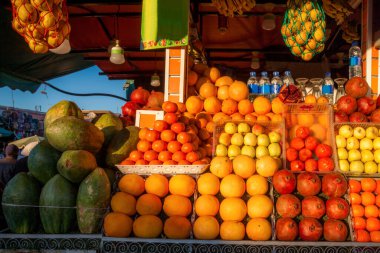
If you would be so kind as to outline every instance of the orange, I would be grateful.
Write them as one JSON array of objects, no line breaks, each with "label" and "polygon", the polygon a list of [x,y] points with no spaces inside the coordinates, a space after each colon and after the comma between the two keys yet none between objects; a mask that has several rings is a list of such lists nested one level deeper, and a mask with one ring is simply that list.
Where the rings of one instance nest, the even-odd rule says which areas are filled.
[{"label": "orange", "polygon": [[375,231],[376,231],[380,230],[380,220],[377,218],[371,217],[367,219],[366,224],[366,230],[370,232]]},{"label": "orange", "polygon": [[248,215],[252,218],[266,218],[270,216],[273,210],[273,202],[267,195],[259,194],[260,195],[255,195],[250,198],[247,203]]},{"label": "orange", "polygon": [[330,124],[329,119],[329,115],[325,114],[318,116],[317,119],[318,123],[323,126],[323,127],[327,129],[327,127],[328,129]]},{"label": "orange", "polygon": [[377,185],[376,181],[372,178],[365,178],[361,179],[361,185],[362,191],[367,192],[374,192],[376,190],[377,186]]},{"label": "orange", "polygon": [[222,178],[232,173],[233,168],[232,161],[227,157],[214,157],[211,162],[210,165],[210,172],[220,178]]},{"label": "orange", "polygon": [[132,150],[129,156],[129,159],[136,162],[138,160],[142,159],[144,154],[143,153],[143,152],[137,150],[133,150],[133,152]]},{"label": "orange", "polygon": [[220,86],[218,89],[217,94],[217,98],[220,100],[224,100],[229,98],[229,86],[225,85],[224,86]]},{"label": "orange", "polygon": [[376,195],[375,205],[376,204],[379,208],[380,206],[380,195]]},{"label": "orange", "polygon": [[235,112],[235,113],[231,115],[231,120],[234,121],[243,121],[245,118],[245,116],[238,112]]},{"label": "orange", "polygon": [[178,118],[178,115],[175,113],[165,113],[164,118],[163,120],[167,122],[170,125],[176,122],[177,122]]},{"label": "orange", "polygon": [[360,194],[356,193],[350,193],[350,196],[349,194],[351,204],[361,204],[362,201],[361,196]]},{"label": "orange", "polygon": [[307,127],[311,127],[314,123],[315,119],[313,114],[305,113],[299,113],[301,114],[297,114],[297,120],[299,125]]},{"label": "orange", "polygon": [[371,243],[372,242],[380,242],[380,231],[374,231],[370,232]]},{"label": "orange", "polygon": [[327,133],[326,128],[325,128],[320,124],[314,124],[310,127],[311,135],[313,136],[319,140],[321,142],[325,141],[327,136]]},{"label": "orange", "polygon": [[203,98],[205,99],[211,97],[216,97],[217,95],[217,88],[210,82],[206,82],[200,87],[199,91],[199,95]]},{"label": "orange", "polygon": [[129,158],[125,159],[121,162],[121,165],[133,165],[136,163],[134,161],[130,160],[129,159]]},{"label": "orange", "polygon": [[177,141],[181,144],[189,143],[191,140],[191,135],[189,133],[185,132],[182,132],[178,134],[176,140],[177,138]]},{"label": "orange", "polygon": [[169,190],[168,185],[169,185],[168,180],[165,176],[158,174],[152,174],[154,175],[150,175],[145,181],[145,189],[147,193],[155,194],[156,195],[161,198],[166,196],[167,195]]},{"label": "orange", "polygon": [[172,194],[183,195],[181,196],[189,197],[193,195],[195,190],[196,183],[194,179],[194,178],[188,175],[175,175],[170,178],[169,183],[169,192]]},{"label": "orange", "polygon": [[212,216],[201,216],[203,217],[198,217],[195,221],[193,225],[193,233],[196,239],[208,240],[212,240],[217,238],[219,234],[219,224],[216,218]]},{"label": "orange", "polygon": [[176,139],[176,133],[174,131],[167,129],[168,130],[163,130],[161,133],[160,138],[161,136],[161,140],[168,142],[172,141]]},{"label": "orange", "polygon": [[186,153],[185,153],[180,150],[175,152],[174,152],[172,156],[172,160],[177,161],[175,162],[179,162],[186,159]]},{"label": "orange", "polygon": [[195,115],[203,110],[203,101],[197,96],[189,96],[191,97],[187,98],[185,105],[188,112]]},{"label": "orange", "polygon": [[365,212],[364,207],[362,205],[354,204],[351,206],[352,212],[353,217],[363,217]]},{"label": "orange", "polygon": [[154,238],[158,237],[161,233],[163,228],[162,220],[158,217],[153,215],[142,215],[135,219],[135,220],[133,224],[133,232],[136,237],[147,238]]},{"label": "orange", "polygon": [[239,176],[234,174],[231,174],[226,176],[221,180],[220,187],[220,192],[223,197],[241,197],[244,195],[245,191],[245,182],[243,178]]},{"label": "orange", "polygon": [[134,174],[126,174],[128,175],[124,175],[120,180],[118,184],[119,189],[123,192],[128,193],[134,196],[138,196],[142,194],[145,190],[145,184],[144,180],[141,176]]},{"label": "orange", "polygon": [[112,196],[111,201],[111,209],[115,212],[123,213],[127,215],[134,215],[136,212],[136,201],[135,197],[129,194],[122,192],[118,192]]},{"label": "orange", "polygon": [[203,128],[204,129],[200,129],[198,133],[199,137],[202,141],[204,141],[208,140],[211,136],[209,132],[205,129]]},{"label": "orange", "polygon": [[248,99],[244,99],[240,101],[239,100],[238,106],[238,110],[240,114],[245,115],[252,113],[254,109],[253,107],[253,103],[249,100]]},{"label": "orange", "polygon": [[246,83],[239,81],[234,81],[229,87],[229,97],[233,99],[238,102],[240,101],[248,98],[249,92],[248,88],[246,84]]},{"label": "orange", "polygon": [[355,233],[355,237],[357,242],[369,242],[371,239],[370,234],[365,230],[356,230]]},{"label": "orange", "polygon": [[[147,161],[143,159],[140,159],[136,161],[135,164],[136,165],[145,165],[149,164],[149,162],[151,162],[150,160],[148,163],[148,161]],[[153,159],[152,162],[154,159],[155,161],[154,157]],[[147,152],[149,152],[148,150]]]},{"label": "orange", "polygon": [[249,239],[256,241],[261,241],[270,240],[270,239],[272,235],[272,228],[270,223],[267,219],[263,218],[252,218],[247,224],[246,229],[246,233]]},{"label": "orange", "polygon": [[215,84],[217,87],[226,86],[227,86],[227,87],[233,83],[233,81],[231,77],[229,76],[222,76],[220,77],[216,80]]},{"label": "orange", "polygon": [[349,179],[349,188],[351,193],[359,193],[361,190],[361,185],[360,181],[353,179]]},{"label": "orange", "polygon": [[223,221],[221,225],[220,226],[220,236],[222,240],[235,240],[233,241],[239,240],[243,240],[245,236],[245,227],[243,223],[242,222],[232,221]]},{"label": "orange", "polygon": [[[220,113],[216,113],[213,117],[213,122],[220,123],[218,122],[223,122],[231,120],[231,117],[223,112],[218,112]],[[222,106],[223,108],[223,104],[222,102]]]},{"label": "orange", "polygon": [[[204,83],[211,82],[211,80],[207,77],[203,76],[200,77],[200,79],[199,77],[195,86],[195,89],[198,93],[200,88]],[[194,88],[193,86],[192,88]]]},{"label": "orange", "polygon": [[220,205],[219,211],[220,217],[221,217],[223,221],[242,221],[245,217],[247,213],[247,207],[244,201],[240,198],[226,198],[224,199],[223,199]]},{"label": "orange", "polygon": [[128,215],[121,213],[116,212],[112,212],[110,213],[109,213],[105,216],[103,226],[105,235],[111,237],[128,237],[131,233],[132,231],[133,221]]},{"label": "orange", "polygon": [[176,103],[169,101],[165,101],[162,105],[162,110],[163,108],[164,112],[169,113],[176,113],[178,111],[178,107]]},{"label": "orange", "polygon": [[164,226],[164,233],[168,239],[186,239],[190,237],[190,234],[192,229],[190,221],[184,217],[178,216],[172,216],[174,217],[170,217],[165,221]]},{"label": "orange", "polygon": [[157,196],[153,194],[148,193],[140,196],[137,201],[136,205],[136,209],[139,215],[157,215],[161,212],[162,208],[162,204],[160,198]]},{"label": "orange", "polygon": [[170,127],[171,130],[177,134],[181,132],[185,131],[186,127],[184,123],[180,122],[175,122],[177,123],[172,124]]},{"label": "orange", "polygon": [[280,99],[280,98],[277,97],[273,99],[271,105],[273,113],[278,114],[283,114],[285,109],[285,105],[284,104]]},{"label": "orange", "polygon": [[251,122],[256,122],[257,118],[257,117],[251,114],[247,114],[247,116],[246,114],[244,120]]},{"label": "orange", "polygon": [[352,219],[352,223],[353,227],[355,230],[366,229],[366,219],[362,217],[353,217]]},{"label": "orange", "polygon": [[376,180],[376,184],[377,184],[375,192],[377,195],[380,195],[380,180]]},{"label": "orange", "polygon": [[309,95],[306,95],[304,102],[305,103],[313,104],[317,103],[317,101],[316,97],[312,94],[307,94]]},{"label": "orange", "polygon": [[215,196],[211,195],[201,195],[201,196],[197,198],[194,205],[195,207],[195,211],[198,216],[215,216],[218,214],[219,208],[219,201]]},{"label": "orange", "polygon": [[179,160],[178,163],[178,165],[190,165],[192,164],[188,161],[184,159],[183,160]]},{"label": "orange", "polygon": [[329,102],[328,98],[324,96],[320,96],[317,100],[317,103],[320,104],[325,104],[329,103]]},{"label": "orange", "polygon": [[271,110],[271,104],[269,99],[265,97],[261,96],[259,96],[255,98],[253,102],[254,110],[258,115],[264,115],[270,112]]},{"label": "orange", "polygon": [[[201,125],[201,127],[202,129],[207,127],[207,124],[210,122],[208,120],[204,118],[200,118],[199,121]],[[212,118],[211,119],[212,121]]]},{"label": "orange", "polygon": [[173,216],[181,216],[186,217],[191,214],[192,210],[192,206],[191,201],[187,198],[183,196],[177,195],[168,195],[164,200],[163,209],[166,215],[170,217]]},{"label": "orange", "polygon": [[139,140],[139,142],[137,144],[137,150],[141,152],[145,152],[149,150],[150,148],[151,150],[151,143],[149,141],[145,140]]},{"label": "orange", "polygon": [[160,132],[159,132],[155,130],[150,130],[148,129],[144,137],[147,140],[151,142],[152,142],[159,139],[160,135]]},{"label": "orange", "polygon": [[375,205],[367,205],[369,206],[365,206],[365,217],[370,218],[368,217],[373,217],[375,218],[379,216],[379,210],[377,206]]},{"label": "orange", "polygon": [[233,170],[235,174],[245,179],[248,178],[254,174],[256,170],[256,164],[255,159],[246,155],[237,155],[233,160]]},{"label": "orange", "polygon": [[158,158],[158,152],[157,152],[153,150],[149,150],[145,152],[144,155],[144,160],[145,160],[149,162],[155,160],[159,159]]},{"label": "orange", "polygon": [[149,162],[149,165],[161,165],[164,163],[162,161],[158,160],[153,160]]},{"label": "orange", "polygon": [[227,115],[231,115],[238,111],[238,102],[230,98],[223,100],[221,110],[223,113]]},{"label": "orange", "polygon": [[371,192],[363,192],[362,194],[361,192],[362,204],[362,205],[366,206],[370,205],[374,205],[376,201],[376,199],[375,195]]},{"label": "orange", "polygon": [[178,163],[176,161],[172,160],[168,160],[164,162],[163,161],[163,165],[177,165]]},{"label": "orange", "polygon": [[196,85],[198,79],[198,75],[195,71],[189,70],[188,73],[188,85],[191,86],[195,86],[195,83]]},{"label": "orange", "polygon": [[213,67],[209,68],[209,69],[205,71],[205,76],[208,76],[213,83],[215,83],[220,77],[220,73],[219,69],[215,67]]},{"label": "orange", "polygon": [[172,153],[168,151],[164,150],[165,151],[161,151],[158,155],[158,160],[162,161],[163,162],[167,161],[172,159]]},{"label": "orange", "polygon": [[266,178],[260,175],[253,175],[247,179],[246,184],[246,190],[249,195],[254,196],[252,195],[262,194],[266,194],[268,191],[268,182]]},{"label": "orange", "polygon": [[163,140],[158,140],[154,141],[151,145],[152,150],[157,151],[155,152],[160,152],[166,150],[167,148],[167,142],[166,142]]},{"label": "orange", "polygon": [[198,152],[193,151],[186,154],[186,160],[188,160],[188,161],[193,163],[200,159],[200,156]]},{"label": "orange", "polygon": [[197,181],[197,189],[200,194],[216,195],[219,191],[220,186],[220,182],[218,177],[211,173],[205,173],[200,176]]},{"label": "orange", "polygon": [[147,127],[144,127],[140,129],[139,132],[139,139],[141,140],[145,140],[145,137],[149,130]]}]

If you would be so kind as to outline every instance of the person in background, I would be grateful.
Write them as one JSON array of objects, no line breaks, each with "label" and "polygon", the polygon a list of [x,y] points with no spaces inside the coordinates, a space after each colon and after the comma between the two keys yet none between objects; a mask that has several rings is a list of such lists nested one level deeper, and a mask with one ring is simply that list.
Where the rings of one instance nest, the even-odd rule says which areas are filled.
[{"label": "person in background", "polygon": [[19,151],[18,147],[12,144],[9,144],[5,149],[5,157],[6,158],[0,159],[0,182],[5,188],[6,183],[13,177],[13,175],[12,171],[14,170],[18,155]]},{"label": "person in background", "polygon": [[35,141],[37,142],[32,142],[28,144],[22,149],[21,154],[23,157],[19,159],[16,161],[14,170],[12,172],[13,176],[12,177],[16,175],[17,173],[22,172],[27,172],[29,171],[28,166],[28,157],[31,151],[39,142]]}]

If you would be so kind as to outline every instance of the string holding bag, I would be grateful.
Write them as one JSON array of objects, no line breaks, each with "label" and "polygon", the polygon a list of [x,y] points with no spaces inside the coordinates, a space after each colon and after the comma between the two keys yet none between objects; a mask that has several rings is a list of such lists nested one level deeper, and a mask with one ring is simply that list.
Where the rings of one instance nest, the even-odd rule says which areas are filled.
[{"label": "string holding bag", "polygon": [[287,7],[281,29],[281,34],[286,45],[294,56],[300,57],[305,61],[309,61],[317,54],[324,50],[324,44],[326,40],[325,32],[326,25],[324,12],[317,0],[288,0]]},{"label": "string holding bag", "polygon": [[21,35],[34,53],[45,53],[50,49],[54,49],[58,47],[63,43],[65,39],[69,39],[71,28],[68,19],[68,14],[66,0],[11,0],[12,4],[12,13],[13,15],[12,26],[15,31]]}]

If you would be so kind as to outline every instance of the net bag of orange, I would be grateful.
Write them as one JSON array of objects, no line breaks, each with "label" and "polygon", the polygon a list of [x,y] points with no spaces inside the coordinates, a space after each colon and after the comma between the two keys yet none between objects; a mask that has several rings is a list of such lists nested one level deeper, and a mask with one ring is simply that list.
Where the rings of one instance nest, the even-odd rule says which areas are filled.
[{"label": "net bag of orange", "polygon": [[65,0],[11,0],[13,17],[12,24],[13,29],[23,36],[26,42],[34,53],[46,53],[49,49],[53,49],[59,47],[63,43],[65,39],[68,39],[71,29],[68,20],[68,14]]},{"label": "net bag of orange", "polygon": [[317,0],[288,0],[287,7],[281,29],[281,33],[285,43],[293,55],[300,57],[305,61],[309,61],[317,54],[324,50],[324,44],[326,39],[325,34],[326,23],[325,20],[325,13]]}]

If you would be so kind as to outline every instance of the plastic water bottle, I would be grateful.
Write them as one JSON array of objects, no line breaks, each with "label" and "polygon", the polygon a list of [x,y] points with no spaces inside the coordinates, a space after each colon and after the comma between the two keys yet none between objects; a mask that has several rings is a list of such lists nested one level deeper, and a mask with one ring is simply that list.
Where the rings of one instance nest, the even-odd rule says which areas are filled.
[{"label": "plastic water bottle", "polygon": [[273,98],[277,96],[278,95],[283,84],[282,80],[281,79],[278,71],[274,71],[276,72],[273,72],[273,76],[271,82],[271,94]]},{"label": "plastic water bottle", "polygon": [[358,41],[354,41],[352,44],[351,48],[349,50],[349,79],[351,79],[353,77],[362,77],[361,56],[361,50],[359,46],[359,42]]},{"label": "plastic water bottle", "polygon": [[270,95],[271,91],[271,87],[269,78],[268,77],[268,73],[266,71],[262,71],[264,72],[261,72],[261,77],[259,81],[259,93],[263,95]]},{"label": "plastic water bottle", "polygon": [[286,71],[284,72],[283,85],[284,85],[288,86],[292,84],[293,86],[294,84],[294,79],[293,79],[290,71]]},{"label": "plastic water bottle", "polygon": [[252,71],[251,73],[250,71],[250,76],[247,82],[248,90],[249,88],[249,93],[254,94],[260,93],[258,92],[258,88],[259,88],[257,77],[256,79],[256,72]]},{"label": "plastic water bottle", "polygon": [[326,71],[324,81],[322,87],[322,95],[328,98],[330,104],[333,104],[334,86],[334,83],[332,78],[331,77],[331,73]]}]

